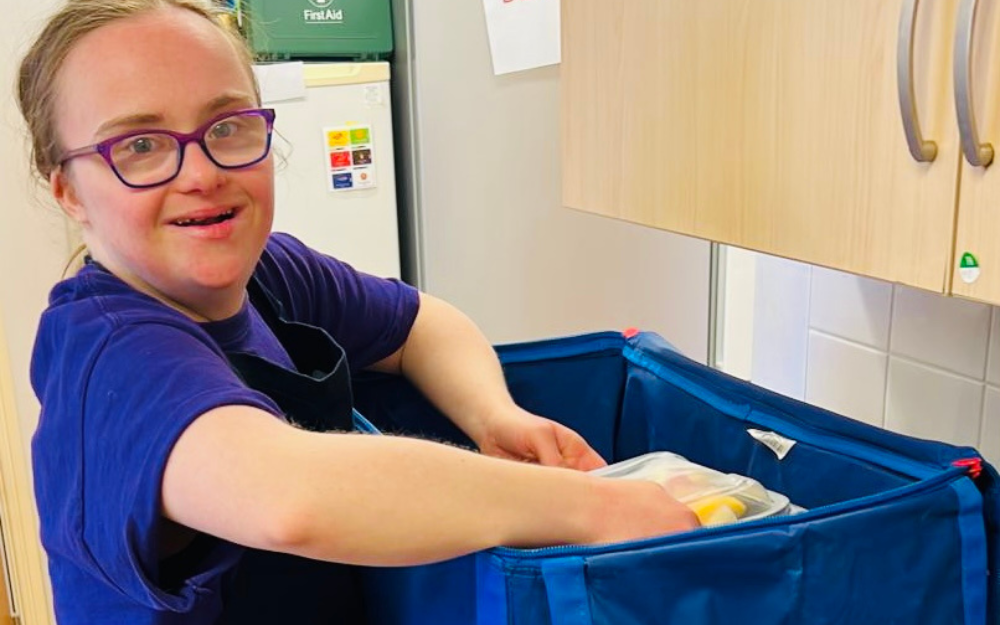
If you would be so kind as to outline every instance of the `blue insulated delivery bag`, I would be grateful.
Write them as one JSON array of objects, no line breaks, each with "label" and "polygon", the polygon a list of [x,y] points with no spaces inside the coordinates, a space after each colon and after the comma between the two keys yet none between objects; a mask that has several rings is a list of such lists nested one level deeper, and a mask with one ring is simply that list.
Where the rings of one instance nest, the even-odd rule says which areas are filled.
[{"label": "blue insulated delivery bag", "polygon": [[[436,564],[416,567],[363,569],[365,601],[372,625],[643,625],[822,624],[1000,625],[1000,476],[974,449],[910,438],[863,424],[740,381],[684,357],[657,335],[609,332],[498,347],[510,390],[519,405],[575,428],[610,463],[655,451],[668,451],[715,470],[752,477],[769,490],[783,494],[804,511],[638,541],[598,546],[568,546],[526,550],[497,548]],[[384,432],[413,434],[468,445],[469,441],[402,379],[371,375],[355,380],[356,409]]]}]

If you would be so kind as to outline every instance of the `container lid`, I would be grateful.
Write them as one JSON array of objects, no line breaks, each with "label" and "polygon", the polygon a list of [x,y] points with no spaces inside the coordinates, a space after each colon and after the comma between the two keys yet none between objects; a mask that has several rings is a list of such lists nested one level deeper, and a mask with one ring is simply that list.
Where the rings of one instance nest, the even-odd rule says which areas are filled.
[{"label": "container lid", "polygon": [[790,507],[789,499],[784,495],[766,489],[756,480],[736,474],[725,474],[692,462],[676,454],[668,452],[653,452],[594,470],[591,474],[603,477],[654,481],[664,487],[669,494],[691,508],[704,526],[722,525],[738,521],[747,521],[787,513]]}]

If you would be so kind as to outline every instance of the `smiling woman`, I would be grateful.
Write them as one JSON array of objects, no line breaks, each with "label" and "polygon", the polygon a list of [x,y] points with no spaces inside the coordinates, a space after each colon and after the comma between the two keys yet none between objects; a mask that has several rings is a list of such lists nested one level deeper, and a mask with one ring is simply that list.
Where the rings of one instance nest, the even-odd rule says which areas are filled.
[{"label": "smiling woman", "polygon": [[[42,408],[31,446],[40,523],[60,625],[173,625],[366,623],[360,566],[391,566],[439,561],[500,544],[533,545],[600,543],[697,527],[696,516],[656,484],[592,477],[583,471],[605,463],[577,432],[515,404],[493,348],[472,321],[455,308],[400,281],[365,274],[272,228],[275,172],[268,142],[274,115],[261,104],[245,44],[220,21],[210,0],[66,0],[30,48],[19,70],[18,99],[35,147],[35,168],[66,215],[79,226],[88,251],[86,266],[53,287],[35,337],[29,377]],[[351,375],[365,371],[404,376],[468,436],[481,453],[414,438],[353,435]]]}]

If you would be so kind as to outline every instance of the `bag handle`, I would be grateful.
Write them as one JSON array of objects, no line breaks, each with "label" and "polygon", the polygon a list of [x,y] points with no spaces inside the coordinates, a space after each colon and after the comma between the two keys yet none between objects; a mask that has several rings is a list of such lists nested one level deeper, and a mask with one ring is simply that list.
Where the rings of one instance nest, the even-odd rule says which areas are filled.
[{"label": "bag handle", "polygon": [[591,613],[586,581],[586,565],[582,556],[542,560],[541,569],[546,589],[552,625],[593,625],[594,621]]},{"label": "bag handle", "polygon": [[359,412],[355,409],[352,409],[353,424],[355,431],[362,433],[379,435],[383,434],[380,430]]},{"label": "bag handle", "polygon": [[476,570],[476,625],[508,625],[508,619],[506,581],[502,568],[493,564],[491,554],[487,551],[480,551],[475,554]]}]

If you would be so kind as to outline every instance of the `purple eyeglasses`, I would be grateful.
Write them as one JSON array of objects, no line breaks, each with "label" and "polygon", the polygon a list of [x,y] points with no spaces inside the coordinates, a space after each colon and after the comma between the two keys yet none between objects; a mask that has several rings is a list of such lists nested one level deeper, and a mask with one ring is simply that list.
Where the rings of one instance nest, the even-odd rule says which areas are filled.
[{"label": "purple eyeglasses", "polygon": [[236,169],[250,166],[263,160],[269,153],[275,113],[274,109],[247,109],[223,114],[212,119],[190,133],[180,133],[167,130],[137,130],[112,137],[98,143],[66,152],[59,162],[60,166],[77,157],[95,153],[101,155],[121,182],[129,187],[139,189],[159,186],[176,178],[182,167],[186,145],[193,142],[198,143],[209,159],[222,169]]}]

